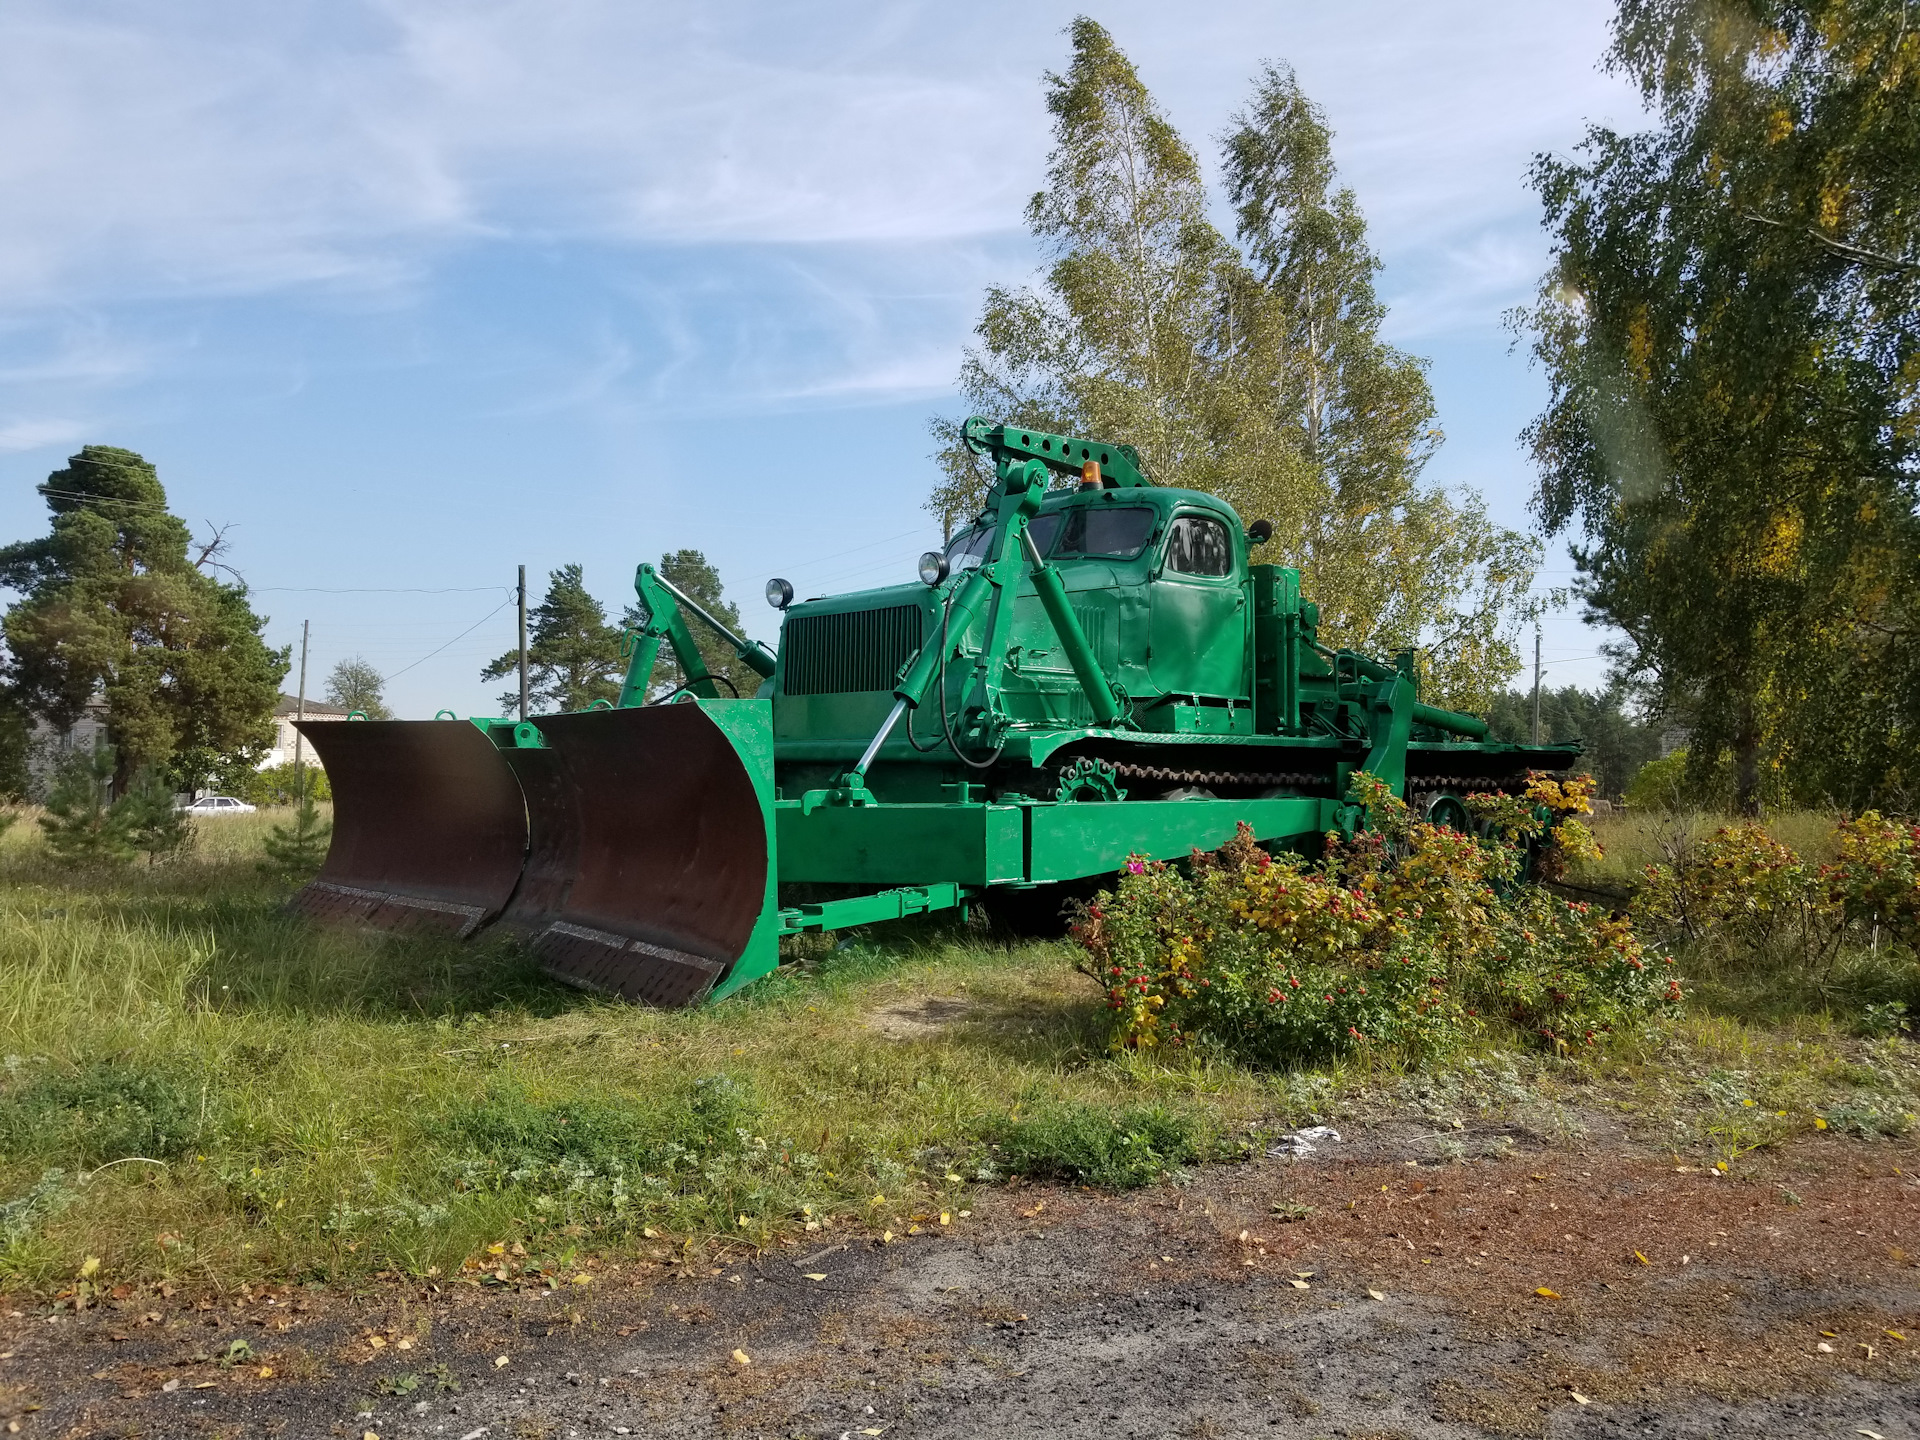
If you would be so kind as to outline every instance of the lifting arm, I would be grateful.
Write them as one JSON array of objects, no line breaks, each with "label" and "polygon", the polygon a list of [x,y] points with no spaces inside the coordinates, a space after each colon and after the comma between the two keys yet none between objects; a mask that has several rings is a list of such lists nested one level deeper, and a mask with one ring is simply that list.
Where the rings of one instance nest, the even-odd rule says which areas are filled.
[{"label": "lifting arm", "polygon": [[721,698],[681,612],[685,607],[731,645],[742,662],[764,678],[773,676],[776,659],[760,644],[740,637],[650,565],[642,563],[635,573],[635,591],[649,617],[633,636],[627,671],[618,703],[621,708],[643,705],[661,641],[667,640],[687,677],[686,688],[705,699]]}]

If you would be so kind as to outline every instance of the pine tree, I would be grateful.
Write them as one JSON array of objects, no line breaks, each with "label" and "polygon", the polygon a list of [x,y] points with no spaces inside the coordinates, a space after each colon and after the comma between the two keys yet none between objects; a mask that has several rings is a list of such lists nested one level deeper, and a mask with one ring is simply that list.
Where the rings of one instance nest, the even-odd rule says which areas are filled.
[{"label": "pine tree", "polygon": [[52,517],[49,535],[0,548],[0,584],[22,594],[4,617],[8,680],[20,706],[60,730],[70,728],[97,693],[106,699],[108,733],[121,766],[115,784],[121,790],[142,767],[170,765],[189,782],[236,756],[250,765],[273,743],[272,712],[289,657],[266,647],[244,586],[224,584],[207,571],[218,564],[219,536],[193,556],[187,526],[171,513],[154,467],[132,451],[89,444],[40,487]]},{"label": "pine tree", "polygon": [[[530,708],[542,712],[583,710],[598,700],[616,700],[624,674],[620,630],[607,622],[605,609],[584,587],[582,566],[570,563],[550,572],[548,593],[532,613],[528,647]],[[519,651],[510,650],[483,669],[481,679],[495,680],[518,673]],[[518,709],[518,688],[501,695],[502,714]]]},{"label": "pine tree", "polygon": [[175,795],[162,773],[151,767],[139,772],[125,794],[115,804],[116,815],[132,848],[145,853],[150,862],[179,854],[190,848],[195,835],[192,818],[176,804]]},{"label": "pine tree", "polygon": [[331,836],[331,822],[322,819],[310,789],[299,798],[291,823],[276,824],[262,845],[267,857],[261,864],[262,871],[290,878],[300,878],[313,874],[325,860]]},{"label": "pine tree", "polygon": [[113,804],[111,794],[117,759],[112,746],[102,743],[88,750],[74,750],[55,769],[45,807],[47,812],[39,821],[51,849],[61,859],[78,863],[120,863],[131,859],[135,849],[128,836],[128,815]]}]

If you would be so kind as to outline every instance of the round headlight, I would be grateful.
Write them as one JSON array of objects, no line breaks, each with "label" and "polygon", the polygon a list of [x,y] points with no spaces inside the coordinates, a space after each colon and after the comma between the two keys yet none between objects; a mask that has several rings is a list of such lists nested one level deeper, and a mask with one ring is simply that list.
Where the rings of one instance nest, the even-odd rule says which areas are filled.
[{"label": "round headlight", "polygon": [[939,585],[947,576],[949,572],[948,564],[945,554],[940,551],[928,551],[921,556],[918,563],[918,574],[923,583],[930,587]]},{"label": "round headlight", "polygon": [[790,582],[781,578],[775,578],[768,581],[765,588],[765,597],[768,604],[777,610],[784,610],[794,599],[794,589]]}]

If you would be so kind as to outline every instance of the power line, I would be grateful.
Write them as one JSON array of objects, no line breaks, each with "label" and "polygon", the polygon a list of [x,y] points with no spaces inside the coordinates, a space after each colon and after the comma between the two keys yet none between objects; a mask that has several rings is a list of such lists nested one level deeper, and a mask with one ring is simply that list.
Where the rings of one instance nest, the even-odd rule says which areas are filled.
[{"label": "power line", "polygon": [[168,504],[140,501],[119,497],[54,489],[43,486],[37,488],[43,496],[83,502],[108,503],[164,512],[170,512]]},{"label": "power line", "polygon": [[382,594],[421,594],[486,593],[512,589],[504,586],[491,585],[480,587],[458,587],[436,588],[410,587],[254,587],[252,593]]},{"label": "power line", "polygon": [[426,655],[406,666],[383,677],[383,684],[433,658],[479,628],[509,605],[514,603],[514,597],[510,596],[507,600],[465,630]]}]

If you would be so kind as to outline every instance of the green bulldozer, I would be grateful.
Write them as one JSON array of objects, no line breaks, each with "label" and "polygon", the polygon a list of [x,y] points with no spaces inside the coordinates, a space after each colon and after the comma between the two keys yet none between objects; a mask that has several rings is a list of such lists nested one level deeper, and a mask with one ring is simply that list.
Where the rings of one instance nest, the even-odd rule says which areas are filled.
[{"label": "green bulldozer", "polygon": [[[1420,816],[1468,829],[1467,794],[1524,789],[1529,770],[1563,771],[1579,748],[1493,743],[1483,720],[1421,703],[1411,651],[1388,663],[1319,643],[1317,606],[1301,597],[1298,570],[1252,561],[1272,527],[1246,525],[1216,496],[1149,483],[1134,449],[974,420],[963,428],[968,445],[995,465],[985,511],[902,585],[798,602],[784,579],[766,587],[783,620],[777,654],[737,635],[644,563],[635,578],[646,622],[627,634],[628,666],[618,703],[538,718],[301,723],[330,776],[336,810],[330,854],[293,905],[315,919],[468,937],[490,926],[521,938],[556,979],[635,1001],[679,1007],[727,995],[776,969],[781,938],[980,904],[1007,927],[1030,933],[1058,925],[1064,900],[1107,881],[1133,857],[1168,858],[1223,845],[1244,822],[1261,843],[1305,848],[1365,823],[1347,797],[1350,774],[1363,769],[1389,784]],[[695,645],[692,624],[715,630],[763,681],[753,696],[726,696]],[[655,662],[664,641],[687,678],[674,692],[649,702]]]}]

